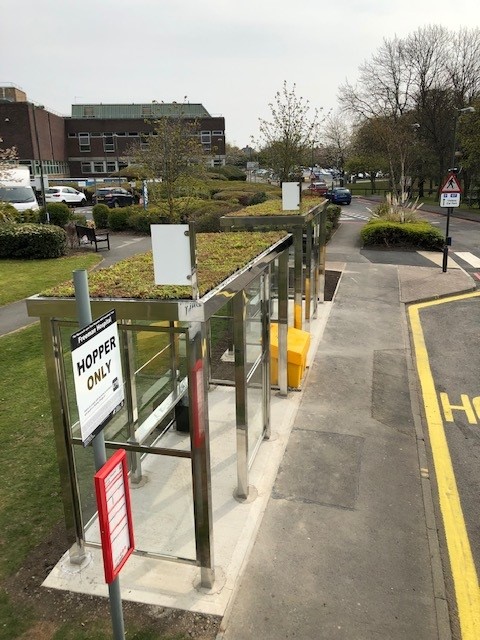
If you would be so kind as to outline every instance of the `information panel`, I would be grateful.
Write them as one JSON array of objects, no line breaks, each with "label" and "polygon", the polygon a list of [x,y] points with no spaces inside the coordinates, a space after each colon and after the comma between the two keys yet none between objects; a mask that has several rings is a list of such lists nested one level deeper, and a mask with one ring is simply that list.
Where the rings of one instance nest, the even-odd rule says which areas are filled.
[{"label": "information panel", "polygon": [[114,581],[126,561],[133,551],[134,545],[133,527],[131,513],[131,505],[128,481],[126,458],[126,451],[120,448],[101,469],[94,475],[104,565],[105,580],[109,584]]},{"label": "information panel", "polygon": [[84,446],[88,445],[94,437],[107,423],[110,419],[124,404],[124,389],[121,365],[118,331],[115,310],[111,310],[71,336],[72,361],[75,387],[82,441]]}]

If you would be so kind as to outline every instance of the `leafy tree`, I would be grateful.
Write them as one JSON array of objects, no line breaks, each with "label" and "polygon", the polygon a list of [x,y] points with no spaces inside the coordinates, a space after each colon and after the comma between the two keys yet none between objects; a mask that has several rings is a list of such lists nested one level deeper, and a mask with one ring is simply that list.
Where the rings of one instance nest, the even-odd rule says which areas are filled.
[{"label": "leafy tree", "polygon": [[[133,163],[142,166],[148,177],[154,179],[161,179],[160,191],[167,201],[170,214],[173,219],[175,215],[175,206],[176,186],[179,179],[203,173],[205,169],[202,159],[203,152],[198,137],[198,125],[196,121],[185,117],[182,105],[178,105],[178,113],[160,118],[153,123],[153,130],[140,147],[133,148],[129,152],[133,157]],[[158,188],[152,183],[151,195],[155,197]]]},{"label": "leafy tree", "polygon": [[271,121],[260,119],[260,139],[259,144],[268,164],[279,178],[281,182],[298,175],[298,169],[303,163],[307,153],[313,148],[314,142],[318,137],[318,109],[314,110],[311,120],[309,116],[310,108],[309,101],[297,96],[295,83],[290,90],[285,80],[282,90],[276,93],[274,102],[269,104],[271,112]]}]

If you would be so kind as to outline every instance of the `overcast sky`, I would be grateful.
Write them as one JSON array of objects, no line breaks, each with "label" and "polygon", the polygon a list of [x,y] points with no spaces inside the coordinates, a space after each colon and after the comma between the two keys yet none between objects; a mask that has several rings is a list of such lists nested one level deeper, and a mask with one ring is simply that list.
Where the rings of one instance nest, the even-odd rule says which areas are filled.
[{"label": "overcast sky", "polygon": [[212,114],[225,116],[227,141],[242,147],[251,143],[251,136],[258,135],[258,117],[268,118],[270,113],[268,105],[285,82],[314,107],[336,110],[339,85],[345,82],[356,83],[359,65],[372,57],[385,39],[405,36],[423,26],[438,24],[455,31],[462,27],[480,27],[480,0],[346,0],[328,3],[320,0],[0,0],[0,83],[14,83],[25,91],[29,99],[64,115],[70,115],[72,103],[139,103],[155,101],[200,102]]}]

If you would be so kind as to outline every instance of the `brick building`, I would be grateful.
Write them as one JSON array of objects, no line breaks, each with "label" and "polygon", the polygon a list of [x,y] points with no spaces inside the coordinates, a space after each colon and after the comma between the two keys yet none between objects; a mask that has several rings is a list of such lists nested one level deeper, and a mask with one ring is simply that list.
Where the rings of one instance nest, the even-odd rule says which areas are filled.
[{"label": "brick building", "polygon": [[145,145],[154,128],[156,119],[177,115],[181,109],[181,116],[194,123],[198,137],[203,149],[206,163],[210,166],[221,166],[225,164],[225,119],[220,116],[213,116],[200,104],[170,104],[153,102],[144,104],[72,104],[72,116],[62,116],[28,101],[25,92],[14,85],[0,87],[0,136],[3,148],[16,147],[20,164],[29,165],[32,177],[40,176],[40,160],[43,167],[43,172],[51,182],[58,178],[72,177],[77,178],[105,178],[130,164],[128,149],[135,145]]}]

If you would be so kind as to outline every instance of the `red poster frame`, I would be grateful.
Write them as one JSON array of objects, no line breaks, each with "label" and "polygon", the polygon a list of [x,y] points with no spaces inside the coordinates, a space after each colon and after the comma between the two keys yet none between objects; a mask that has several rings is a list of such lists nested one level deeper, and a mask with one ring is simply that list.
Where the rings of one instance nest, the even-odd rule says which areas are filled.
[{"label": "red poster frame", "polygon": [[[126,453],[124,449],[119,449],[112,456],[97,472],[94,477],[95,490],[96,494],[101,540],[104,565],[105,581],[109,584],[115,580],[126,561],[132,553],[134,549],[134,541],[130,494],[128,480],[128,474],[126,457]],[[116,505],[108,505],[107,500],[107,481],[112,473],[119,464],[121,465],[121,471],[123,478],[123,495],[125,502],[125,509],[127,521],[129,541],[128,547],[119,562],[114,566],[112,547],[112,532],[110,529],[110,509]]]}]

